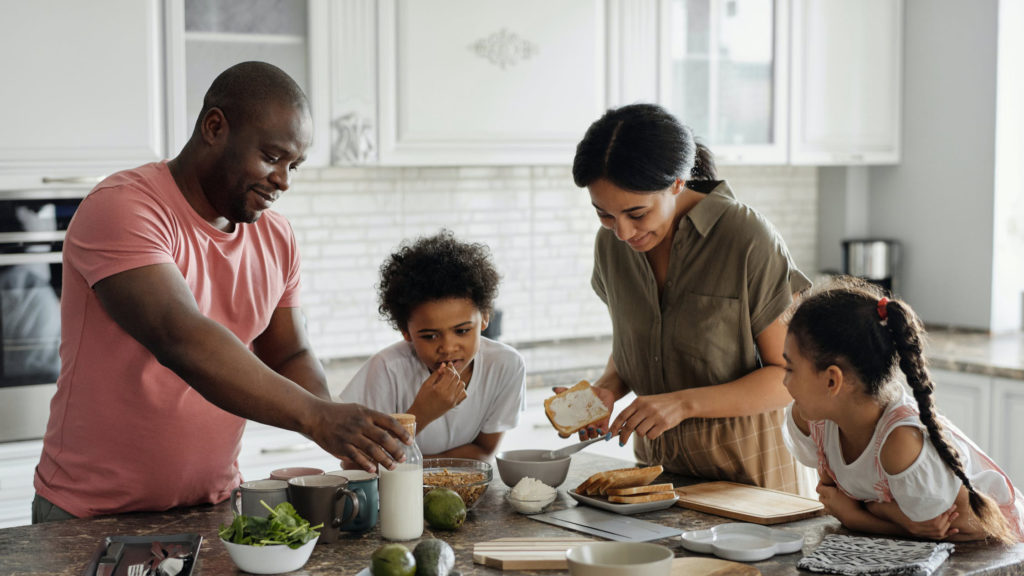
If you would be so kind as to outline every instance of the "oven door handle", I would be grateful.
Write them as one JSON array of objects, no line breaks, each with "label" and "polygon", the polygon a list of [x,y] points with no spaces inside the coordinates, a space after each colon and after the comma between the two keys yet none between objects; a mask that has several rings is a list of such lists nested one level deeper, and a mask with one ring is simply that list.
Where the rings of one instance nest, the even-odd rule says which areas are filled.
[{"label": "oven door handle", "polygon": [[62,263],[62,252],[57,252],[39,252],[0,254],[0,266],[8,266],[39,263]]}]

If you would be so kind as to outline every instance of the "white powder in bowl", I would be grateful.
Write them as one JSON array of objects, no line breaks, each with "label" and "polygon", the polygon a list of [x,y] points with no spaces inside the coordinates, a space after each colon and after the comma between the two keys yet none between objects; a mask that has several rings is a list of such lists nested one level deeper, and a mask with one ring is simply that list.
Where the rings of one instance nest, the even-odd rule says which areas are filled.
[{"label": "white powder in bowl", "polygon": [[514,486],[509,495],[509,499],[517,510],[523,513],[537,513],[553,501],[557,494],[556,489],[536,479],[529,477],[524,477]]}]

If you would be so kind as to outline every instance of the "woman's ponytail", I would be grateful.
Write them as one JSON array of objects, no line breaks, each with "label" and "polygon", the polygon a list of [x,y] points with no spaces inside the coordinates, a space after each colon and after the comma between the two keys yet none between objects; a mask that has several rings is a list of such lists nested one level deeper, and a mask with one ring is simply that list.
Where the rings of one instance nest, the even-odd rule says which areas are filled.
[{"label": "woman's ponytail", "polygon": [[971,509],[979,520],[982,528],[990,537],[1004,544],[1014,544],[1016,540],[1010,526],[994,501],[989,497],[976,491],[965,471],[959,452],[949,440],[937,415],[933,397],[934,387],[923,355],[923,328],[917,316],[909,307],[898,301],[889,301],[883,304],[885,321],[892,336],[894,345],[898,355],[900,369],[904,374],[918,404],[921,422],[926,426],[929,439],[946,465],[954,472],[968,490]]}]

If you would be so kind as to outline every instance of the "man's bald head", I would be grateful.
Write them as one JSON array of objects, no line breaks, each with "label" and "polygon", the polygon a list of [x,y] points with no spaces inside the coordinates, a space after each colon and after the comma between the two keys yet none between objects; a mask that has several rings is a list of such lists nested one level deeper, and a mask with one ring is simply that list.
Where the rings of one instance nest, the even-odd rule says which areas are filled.
[{"label": "man's bald head", "polygon": [[204,103],[195,127],[196,131],[209,111],[214,108],[220,109],[230,124],[240,126],[249,124],[263,111],[271,109],[276,105],[294,106],[298,110],[309,111],[308,99],[301,88],[289,75],[279,68],[268,63],[256,61],[250,61],[237,64],[225,70],[215,79],[204,97]]}]

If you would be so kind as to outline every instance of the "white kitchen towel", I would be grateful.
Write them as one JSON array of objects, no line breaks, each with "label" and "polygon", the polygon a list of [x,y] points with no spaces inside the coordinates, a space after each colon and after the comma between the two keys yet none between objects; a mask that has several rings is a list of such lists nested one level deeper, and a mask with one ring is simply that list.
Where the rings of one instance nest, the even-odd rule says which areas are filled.
[{"label": "white kitchen towel", "polygon": [[872,575],[929,576],[945,561],[954,550],[953,544],[849,536],[832,534],[826,536],[818,547],[799,561],[798,568],[812,571],[848,575]]}]

